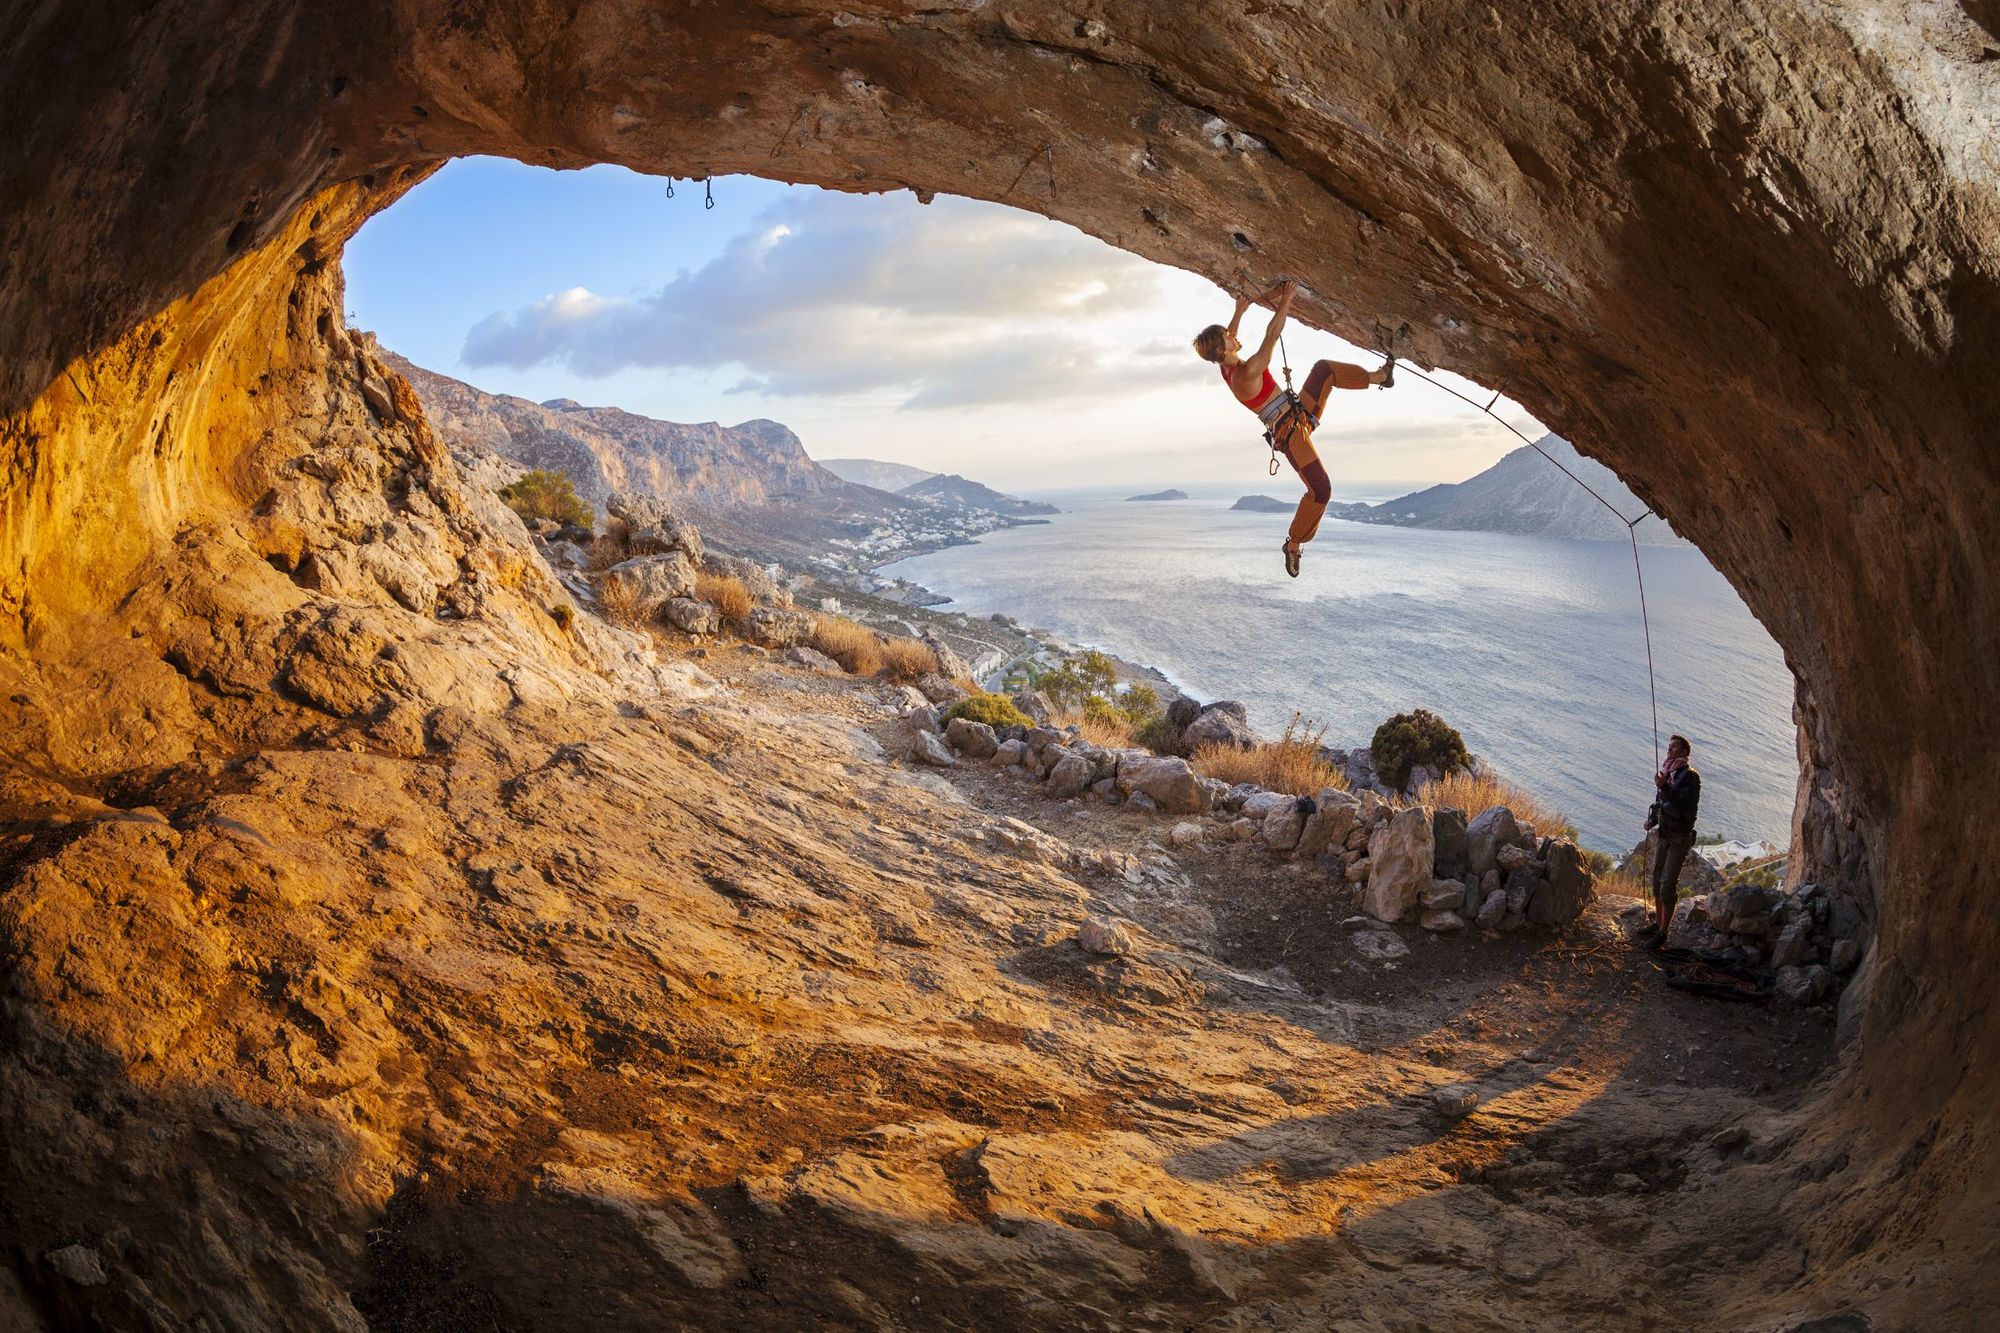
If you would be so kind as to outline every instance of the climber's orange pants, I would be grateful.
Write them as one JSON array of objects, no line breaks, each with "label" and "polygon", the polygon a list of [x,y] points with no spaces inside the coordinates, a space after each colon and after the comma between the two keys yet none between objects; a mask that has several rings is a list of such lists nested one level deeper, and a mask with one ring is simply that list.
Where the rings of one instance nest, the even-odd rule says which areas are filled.
[{"label": "climber's orange pants", "polygon": [[1298,506],[1289,529],[1288,542],[1301,546],[1314,538],[1331,497],[1330,479],[1316,451],[1312,436],[1311,420],[1320,418],[1332,388],[1364,389],[1370,386],[1367,370],[1353,364],[1322,360],[1312,366],[1299,397],[1311,419],[1296,411],[1281,421],[1276,433],[1277,447],[1308,487]]}]

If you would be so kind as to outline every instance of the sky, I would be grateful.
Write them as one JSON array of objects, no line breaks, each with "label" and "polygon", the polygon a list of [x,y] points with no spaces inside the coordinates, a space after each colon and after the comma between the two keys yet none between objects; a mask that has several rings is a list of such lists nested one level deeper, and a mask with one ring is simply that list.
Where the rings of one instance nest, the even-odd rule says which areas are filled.
[{"label": "sky", "polygon": [[[999,205],[943,196],[926,206],[907,191],[855,196],[745,177],[718,177],[708,209],[702,184],[666,181],[609,165],[564,173],[499,159],[457,159],[363,227],[345,253],[349,321],[419,364],[487,390],[540,401],[561,397],[684,422],[774,419],[791,427],[814,458],[868,457],[961,474],[1019,493],[1114,485],[1240,485],[1247,492],[1269,487],[1261,428],[1189,346],[1202,326],[1228,320],[1231,299],[1205,279],[1124,253],[1064,224]],[[1411,376],[1389,391],[1340,392],[1315,437],[1340,498],[1383,498],[1407,486],[1465,479],[1520,443],[1498,424]],[[1380,358],[1295,322],[1285,337],[1297,379],[1320,356],[1374,365]],[[1497,409],[1534,438],[1542,429],[1505,398]],[[1267,313],[1254,309],[1244,320],[1245,343],[1260,338]]]}]

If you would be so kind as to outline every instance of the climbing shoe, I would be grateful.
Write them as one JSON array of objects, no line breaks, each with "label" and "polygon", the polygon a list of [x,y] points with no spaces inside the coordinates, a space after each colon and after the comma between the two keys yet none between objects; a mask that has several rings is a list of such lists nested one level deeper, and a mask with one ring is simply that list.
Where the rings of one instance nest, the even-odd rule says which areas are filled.
[{"label": "climbing shoe", "polygon": [[1289,576],[1295,578],[1299,577],[1301,565],[1301,553],[1300,549],[1287,542],[1283,548],[1285,569]]},{"label": "climbing shoe", "polygon": [[1383,376],[1376,387],[1387,389],[1394,387],[1394,374],[1397,358],[1393,355],[1389,355],[1379,369]]}]

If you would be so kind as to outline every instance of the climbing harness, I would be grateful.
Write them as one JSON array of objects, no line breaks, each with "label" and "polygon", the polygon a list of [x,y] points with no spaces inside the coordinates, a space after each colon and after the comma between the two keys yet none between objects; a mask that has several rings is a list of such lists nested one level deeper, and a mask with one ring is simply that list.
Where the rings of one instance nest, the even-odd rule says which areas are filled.
[{"label": "climbing harness", "polygon": [[1289,430],[1294,414],[1303,416],[1307,432],[1318,429],[1319,420],[1294,390],[1293,373],[1282,333],[1279,340],[1283,386],[1274,407],[1282,406],[1281,410],[1265,409],[1270,414],[1260,413],[1266,424],[1264,435],[1270,450],[1268,461],[1268,475],[1277,476],[1279,472],[1279,441]]},{"label": "climbing harness", "polygon": [[1534,449],[1618,518],[1625,525],[1633,556],[1645,646],[1656,766],[1660,756],[1659,726],[1656,681],[1642,566],[1636,535],[1637,524],[1654,515],[1649,507],[1635,518],[1629,518],[1615,505],[1519,429],[1492,410],[1500,395],[1498,389],[1484,405],[1412,366],[1405,366],[1411,373],[1489,416]]}]

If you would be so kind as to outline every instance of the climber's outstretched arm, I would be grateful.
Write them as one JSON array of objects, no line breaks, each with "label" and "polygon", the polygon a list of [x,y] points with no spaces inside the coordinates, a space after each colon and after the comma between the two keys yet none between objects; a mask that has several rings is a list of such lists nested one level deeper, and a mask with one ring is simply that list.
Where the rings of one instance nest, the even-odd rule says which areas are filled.
[{"label": "climber's outstretched arm", "polygon": [[1257,383],[1268,368],[1271,357],[1288,316],[1297,288],[1296,280],[1287,280],[1278,289],[1278,296],[1273,316],[1260,346],[1243,360],[1244,371],[1239,372],[1239,382]]}]

